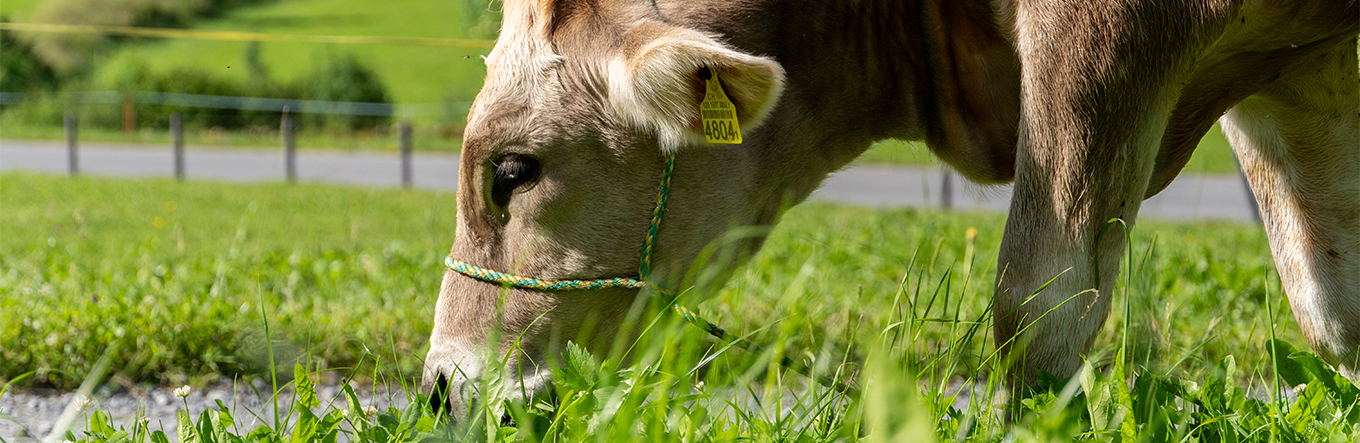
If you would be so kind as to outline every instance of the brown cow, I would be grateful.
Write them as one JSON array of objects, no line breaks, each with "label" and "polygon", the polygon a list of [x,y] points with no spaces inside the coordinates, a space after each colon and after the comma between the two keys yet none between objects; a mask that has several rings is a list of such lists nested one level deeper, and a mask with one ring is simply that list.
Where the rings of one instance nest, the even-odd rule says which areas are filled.
[{"label": "brown cow", "polygon": [[[1012,385],[1032,382],[1038,370],[1070,376],[1108,314],[1124,236],[1115,228],[1097,245],[1097,233],[1114,217],[1133,223],[1143,199],[1160,191],[1181,171],[1198,141],[1220,116],[1261,207],[1275,261],[1298,322],[1316,352],[1354,379],[1360,343],[1360,91],[1356,47],[1360,13],[1356,1],[1232,0],[846,0],[836,1],[742,0],[506,0],[500,40],[486,59],[489,74],[470,114],[462,153],[456,236],[450,256],[481,267],[544,279],[591,279],[634,275],[656,196],[665,151],[678,153],[667,215],[656,243],[654,281],[675,288],[700,251],[734,226],[772,226],[785,203],[803,201],[828,174],[846,165],[878,139],[924,139],[943,161],[978,183],[1016,182],[999,259],[994,321],[997,342],[1015,358]],[[457,408],[469,399],[468,380],[481,372],[486,355],[508,356],[513,395],[543,390],[550,376],[547,363],[565,340],[590,327],[593,348],[608,347],[639,293],[621,288],[565,294],[500,287],[450,271],[443,279],[423,382],[463,388],[450,398]],[[699,72],[711,68],[736,106],[745,141],[736,145],[708,145],[704,140],[698,109],[705,90]],[[760,241],[731,245],[738,261],[755,252]]]}]

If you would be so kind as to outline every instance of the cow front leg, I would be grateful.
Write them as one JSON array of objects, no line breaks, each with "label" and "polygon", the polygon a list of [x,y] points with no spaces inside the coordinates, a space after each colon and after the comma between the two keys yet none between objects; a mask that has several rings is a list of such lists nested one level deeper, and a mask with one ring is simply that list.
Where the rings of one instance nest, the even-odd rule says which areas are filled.
[{"label": "cow front leg", "polygon": [[[1131,228],[1148,186],[1157,150],[1179,87],[1189,69],[1185,60],[1201,48],[1204,32],[1214,32],[1214,27],[1183,16],[1194,12],[1158,7],[1130,10],[1139,6],[1126,2],[1018,1],[1015,26],[1017,47],[1022,63],[1023,108],[1014,194],[999,255],[994,310],[994,331],[998,346],[1008,358],[1011,388],[1033,385],[1040,370],[1062,378],[1074,374],[1110,311],[1112,293],[1126,242],[1124,227]],[[1112,218],[1124,223],[1106,227]]]},{"label": "cow front leg", "polygon": [[1360,76],[1357,72],[1356,41],[1352,38],[1319,56],[1298,64],[1261,91],[1235,106],[1220,122],[1243,167],[1261,211],[1277,269],[1299,327],[1314,350],[1351,380],[1360,381],[1360,256],[1360,116]]}]

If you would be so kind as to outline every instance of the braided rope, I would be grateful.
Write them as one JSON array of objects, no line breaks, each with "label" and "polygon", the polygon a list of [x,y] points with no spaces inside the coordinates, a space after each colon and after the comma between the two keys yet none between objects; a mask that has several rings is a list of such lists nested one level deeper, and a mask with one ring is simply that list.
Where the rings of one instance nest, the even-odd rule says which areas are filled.
[{"label": "braided rope", "polygon": [[615,288],[641,288],[646,286],[645,282],[632,278],[618,278],[583,280],[543,280],[513,275],[486,269],[447,256],[445,263],[448,268],[465,275],[484,281],[517,287],[548,291],[581,290],[593,290]]},{"label": "braided rope", "polygon": [[[491,283],[544,291],[565,291],[619,288],[632,288],[639,289],[649,286],[645,280],[651,275],[650,262],[660,224],[663,217],[676,155],[672,152],[667,155],[656,204],[645,239],[637,277],[630,277],[584,280],[544,280],[514,275],[486,269],[451,257],[446,257],[445,263],[448,268],[461,274]],[[763,352],[764,348],[734,334],[730,334],[722,328],[675,302],[676,294],[658,287],[657,293],[666,297],[672,311],[691,324],[703,330],[715,338],[752,352]],[[857,394],[857,390],[831,377],[825,376],[814,378],[821,384],[842,393]],[[788,357],[782,357],[778,363],[782,366],[796,371],[810,378],[814,377],[811,368]]]},{"label": "braided rope", "polygon": [[650,263],[655,241],[663,215],[669,191],[671,177],[673,172],[675,153],[671,152],[666,157],[663,176],[660,183],[657,201],[644,242],[644,246],[639,266],[639,279],[647,279],[651,273]]}]

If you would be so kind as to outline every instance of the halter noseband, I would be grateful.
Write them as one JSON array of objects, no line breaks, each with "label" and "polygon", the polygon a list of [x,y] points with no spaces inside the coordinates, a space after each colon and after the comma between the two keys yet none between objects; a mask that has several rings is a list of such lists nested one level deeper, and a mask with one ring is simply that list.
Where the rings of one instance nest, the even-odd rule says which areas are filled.
[{"label": "halter noseband", "polygon": [[634,288],[639,289],[647,286],[646,280],[651,274],[650,263],[656,237],[664,212],[674,166],[675,152],[669,152],[666,157],[663,175],[660,183],[657,201],[645,239],[637,277],[608,278],[585,280],[544,280],[499,272],[476,266],[449,256],[445,261],[446,266],[451,270],[470,277],[488,282],[515,287],[547,291],[593,290],[615,288]]}]

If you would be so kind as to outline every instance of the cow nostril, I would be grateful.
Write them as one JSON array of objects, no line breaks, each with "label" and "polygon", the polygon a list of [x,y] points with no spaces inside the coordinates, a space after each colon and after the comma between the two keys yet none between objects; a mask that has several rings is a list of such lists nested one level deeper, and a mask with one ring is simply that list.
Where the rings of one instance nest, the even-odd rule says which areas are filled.
[{"label": "cow nostril", "polygon": [[452,408],[449,399],[449,384],[445,375],[441,373],[439,376],[430,393],[429,400],[431,409],[436,415],[447,414],[452,414]]}]

